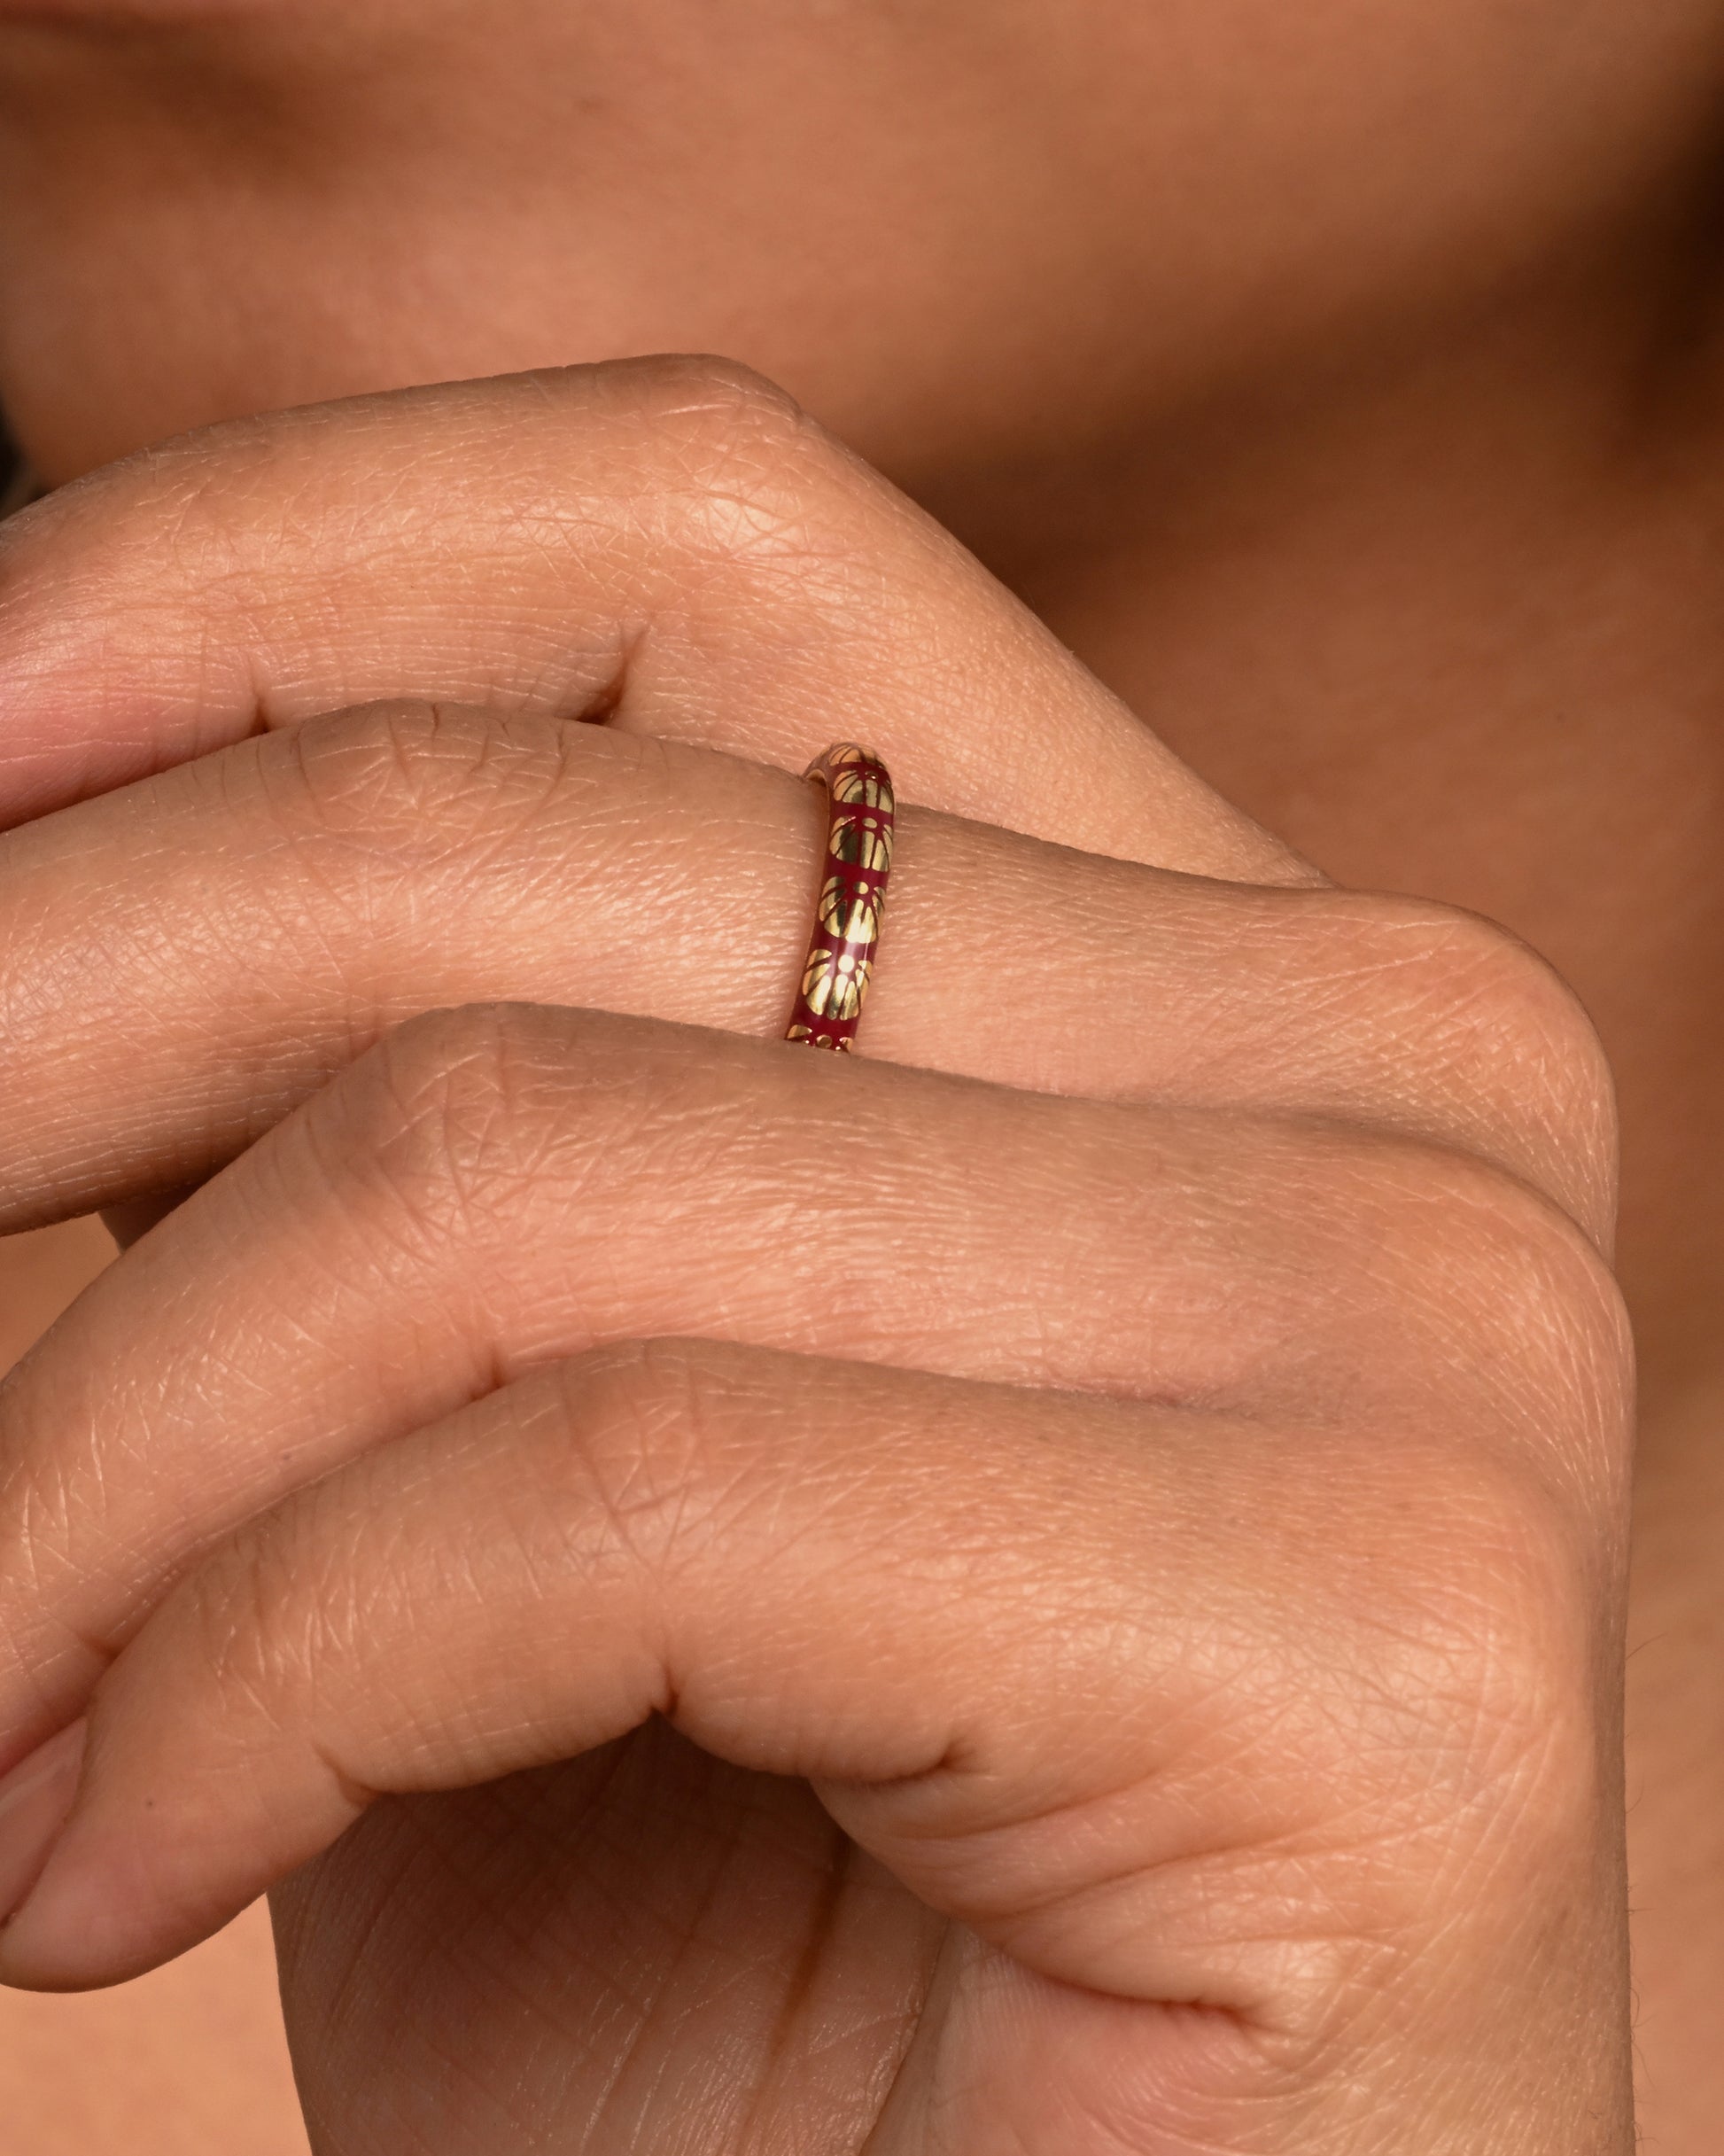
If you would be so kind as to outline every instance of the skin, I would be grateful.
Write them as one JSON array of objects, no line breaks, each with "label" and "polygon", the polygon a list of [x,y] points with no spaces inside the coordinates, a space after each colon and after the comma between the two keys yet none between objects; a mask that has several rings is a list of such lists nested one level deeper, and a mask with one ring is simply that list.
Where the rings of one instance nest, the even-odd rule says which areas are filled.
[{"label": "skin", "polygon": [[[59,480],[186,424],[311,398],[648,348],[720,348],[762,367],[976,549],[1189,764],[1344,883],[1413,889],[1503,918],[1557,961],[1599,1023],[1621,1090],[1625,1176],[1619,1264],[1644,1370],[1642,1691],[1633,1724],[1646,2121],[1668,2147],[1707,2145],[1719,1874],[1696,1822],[1714,1816],[1723,1748],[1709,1733],[1715,1303],[1724,1264],[1714,1097],[1719,874],[1706,803],[1716,782],[1712,193],[1720,29],[1709,6],[1553,8],[1106,9],[952,6],[931,12],[559,8],[462,11],[141,10],[125,23],[39,7],[0,30],[0,390],[39,469]],[[1166,767],[1135,743],[1073,736],[1068,689],[1035,701],[1011,743],[1059,740],[1071,783],[1113,817],[1052,829],[975,779],[1016,685],[978,665],[983,710],[933,712],[910,742],[925,800],[1099,851],[1171,860],[1193,798],[1169,822]],[[90,650],[113,628],[116,568],[54,527],[19,633],[70,639],[83,667],[66,679],[29,646],[32,809],[130,774],[122,747],[185,640],[140,638],[108,703],[89,694]],[[424,678],[361,641],[315,679],[325,704],[409,692],[494,698],[494,652]],[[786,736],[712,726],[710,745],[790,764]],[[863,684],[796,678],[804,705],[856,710]],[[214,604],[214,544],[193,562],[187,619]],[[1424,1089],[1425,1051],[1371,1019]],[[174,677],[151,713],[215,697]],[[104,1195],[59,1162],[65,1203]],[[913,605],[882,648],[916,648]],[[279,533],[280,503],[260,486],[259,525]],[[1586,1154],[1570,1104],[1561,1154]],[[482,517],[455,550],[484,558]],[[641,730],[674,728],[673,698]]]},{"label": "skin", "polygon": [[[1487,922],[1410,901],[1336,891],[1177,765],[981,567],[754,377],[674,361],[512,378],[215,430],[66,491],[8,532],[14,721],[6,1031],[17,1084],[5,1180],[14,1221],[194,1184],[8,1381],[0,1745],[12,1769],[0,1976],[47,1989],[121,1979],[184,1949],[275,1885],[289,2025],[315,2149],[1624,2149],[1629,2123],[1616,1689],[1630,1367],[1607,1249],[1615,1187],[1609,1080],[1585,1016],[1541,961]],[[845,704],[905,784],[894,987],[854,1063],[780,1041],[821,817],[782,759],[813,708]],[[369,673],[484,679],[489,703],[356,703]],[[1039,929],[1013,976],[975,961],[993,908]]]}]

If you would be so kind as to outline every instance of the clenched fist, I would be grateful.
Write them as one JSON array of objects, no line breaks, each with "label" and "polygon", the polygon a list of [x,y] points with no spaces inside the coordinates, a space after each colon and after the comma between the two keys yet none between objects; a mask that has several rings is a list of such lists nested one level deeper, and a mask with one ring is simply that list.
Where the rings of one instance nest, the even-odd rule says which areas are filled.
[{"label": "clenched fist", "polygon": [[[1630,1358],[1607,1262],[1614,1175],[1609,1083],[1586,1020],[1539,960],[1476,917],[1333,888],[1179,767],[956,545],[763,384],[718,363],[658,361],[402,393],[212,430],[108,469],[19,517],[0,537],[0,991],[4,1224],[106,1206],[129,1248],[0,1390],[0,1975],[48,1989],[112,1982],[171,1958],[273,1888],[291,2038],[318,2156],[1621,2156],[1630,2146],[1617,1709]],[[835,737],[876,746],[899,784],[895,885],[855,1060],[785,1044],[825,824],[800,767]]]}]

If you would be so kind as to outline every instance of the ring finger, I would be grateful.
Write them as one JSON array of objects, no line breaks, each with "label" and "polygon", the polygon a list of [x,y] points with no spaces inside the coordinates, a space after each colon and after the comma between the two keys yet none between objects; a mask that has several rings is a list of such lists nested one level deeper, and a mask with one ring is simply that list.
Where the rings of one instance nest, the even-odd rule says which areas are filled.
[{"label": "ring finger", "polygon": [[[10,1111],[0,1128],[0,1225],[11,1229],[192,1184],[229,1159],[390,1028],[428,1008],[501,999],[598,1008],[772,1037],[782,1031],[805,938],[822,812],[813,790],[766,766],[571,722],[419,704],[339,713],[226,750],[0,837],[0,1061]],[[1217,883],[1103,858],[910,807],[903,810],[885,954],[859,1045],[865,1054],[1042,1091],[1343,1116],[1469,1147],[1546,1187],[1596,1229],[1609,1207],[1594,1149],[1573,1144],[1565,1096],[1584,1086],[1597,1052],[1565,989],[1499,930],[1439,907],[1331,891]],[[1487,1019],[1510,979],[1518,1051]]]}]

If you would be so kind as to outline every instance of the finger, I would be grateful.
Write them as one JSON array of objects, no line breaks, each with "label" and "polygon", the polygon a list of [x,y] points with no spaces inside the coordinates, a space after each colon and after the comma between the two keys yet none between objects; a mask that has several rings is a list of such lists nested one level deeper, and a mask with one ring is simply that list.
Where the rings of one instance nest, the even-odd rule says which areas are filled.
[{"label": "finger", "polygon": [[1605,1366],[1561,1312],[1616,1308],[1598,1255],[1557,1210],[1464,1156],[1293,1122],[1060,1100],[641,1021],[520,1008],[438,1014],[403,1028],[177,1210],[88,1291],[0,1390],[0,1545],[26,1561],[0,1569],[0,1731],[33,1730],[89,1686],[138,1606],[211,1537],[362,1447],[401,1435],[544,1360],[660,1333],[721,1338],[1005,1382],[1120,1393],[1298,1420],[1340,1410],[1399,1433],[1468,1397],[1476,1414],[1518,1428],[1536,1386],[1614,1397]]},{"label": "finger", "polygon": [[1304,883],[1313,873],[1187,771],[960,547],[757,377],[718,361],[659,360],[584,367],[365,398],[211,428],[92,475],[32,508],[0,533],[0,749],[5,777],[0,815],[13,822],[274,726],[386,697],[462,700],[676,737],[798,770],[832,737],[868,739],[890,762],[907,799],[1066,843],[1206,874]]},{"label": "finger", "polygon": [[[0,1064],[12,1108],[0,1135],[0,1221],[13,1228],[195,1183],[225,1163],[395,1024],[430,1008],[500,999],[601,1008],[773,1038],[783,1031],[804,948],[824,811],[814,789],[763,766],[551,720],[400,704],[324,719],[226,751],[0,837]],[[1039,1090],[1340,1116],[1467,1147],[1548,1188],[1599,1235],[1610,1218],[1609,1085],[1591,1029],[1549,968],[1488,923],[1415,901],[1190,879],[903,807],[886,942],[860,1042],[865,1054]]]},{"label": "finger", "polygon": [[[1149,2090],[1202,2085],[1235,2107],[1254,2089],[1308,2106],[1344,2048],[1387,2051],[1400,2077],[1483,2043],[1496,2105],[1527,2041],[1492,2030],[1503,1989],[1564,2014],[1613,1951],[1608,1897],[1588,1892],[1613,1808],[1592,1682],[1604,1660],[1578,1581],[1596,1556],[1576,1516],[1453,1440],[1387,1461],[1380,1448],[1314,1431],[1298,1449],[1261,1425],[668,1342],[543,1371],[306,1491],[218,1553],[166,1602],[102,1685],[72,1824],[0,1950],[8,1981],[64,1986],[128,1975],[185,1947],[345,1831],[376,1794],[464,1786],[590,1748],[661,1713],[696,1743],[744,1769],[812,1778],[842,1825],[923,1899],[1043,1976],[1117,2000],[1210,2011],[1146,2020],[1133,2052]],[[1345,1483],[1348,1528],[1334,1530],[1332,1490]]]}]

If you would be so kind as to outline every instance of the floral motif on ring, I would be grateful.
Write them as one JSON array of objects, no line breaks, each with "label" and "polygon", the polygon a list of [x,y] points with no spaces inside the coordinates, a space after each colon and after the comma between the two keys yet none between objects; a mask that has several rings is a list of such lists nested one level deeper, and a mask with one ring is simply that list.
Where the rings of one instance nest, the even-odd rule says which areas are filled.
[{"label": "floral motif on ring", "polygon": [[840,821],[834,831],[830,849],[832,858],[840,863],[884,876],[891,861],[893,826],[880,821],[875,815],[866,814]]},{"label": "floral motif on ring", "polygon": [[891,787],[878,769],[840,767],[832,773],[829,780],[830,794],[834,803],[847,806],[860,806],[879,810],[887,814],[893,813],[895,804]]},{"label": "floral motif on ring", "polygon": [[871,969],[870,960],[852,953],[821,950],[811,953],[803,980],[802,993],[807,1008],[815,1017],[843,1021],[854,1018],[859,1012]]},{"label": "floral motif on ring", "polygon": [[878,933],[881,894],[877,891],[848,876],[828,876],[820,893],[818,909],[819,924],[838,941],[860,946],[873,940]]}]

